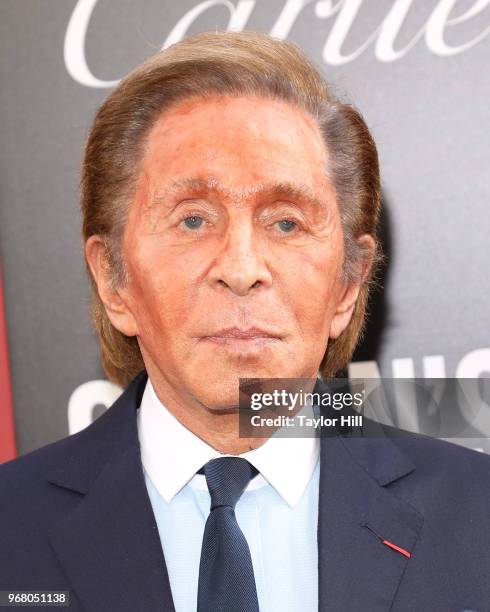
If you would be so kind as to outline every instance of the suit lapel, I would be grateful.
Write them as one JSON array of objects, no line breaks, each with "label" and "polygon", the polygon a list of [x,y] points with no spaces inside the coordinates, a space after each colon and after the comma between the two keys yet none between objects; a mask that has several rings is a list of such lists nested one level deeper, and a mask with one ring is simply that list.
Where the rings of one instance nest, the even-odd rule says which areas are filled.
[{"label": "suit lapel", "polygon": [[385,488],[390,482],[406,476],[414,470],[413,465],[382,432],[378,424],[370,423],[377,431],[368,436],[336,435],[323,430],[321,441],[318,537],[319,573],[319,612],[364,609],[373,612],[390,611],[398,587],[408,563],[415,562],[402,552],[384,544],[383,539],[410,553],[413,549],[423,522],[422,516],[409,504]]},{"label": "suit lapel", "polygon": [[[149,611],[174,611],[167,570],[155,520],[145,485],[136,426],[136,411],[146,380],[146,375],[141,374],[128,388],[115,405],[91,426],[79,434],[80,443],[76,445],[69,464],[51,473],[48,479],[51,483],[84,495],[69,515],[52,530],[49,537],[53,549],[83,606],[91,612],[114,610],[120,612]],[[117,440],[110,449],[103,445],[110,440]],[[94,459],[90,453],[103,453]]]}]

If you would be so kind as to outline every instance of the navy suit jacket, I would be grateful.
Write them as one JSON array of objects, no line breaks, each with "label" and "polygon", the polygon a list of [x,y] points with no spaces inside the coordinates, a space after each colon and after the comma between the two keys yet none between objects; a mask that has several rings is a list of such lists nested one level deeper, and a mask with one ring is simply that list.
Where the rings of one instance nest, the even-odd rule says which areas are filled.
[{"label": "navy suit jacket", "polygon": [[[355,437],[337,432],[321,438],[318,537],[319,610],[336,612],[446,612],[466,610],[490,612],[490,457],[454,444],[391,430],[390,435]],[[139,374],[113,406],[86,429],[0,466],[0,590],[70,590],[70,612],[149,612],[174,610],[165,560],[144,479],[137,434],[136,415],[146,381],[146,372]],[[388,428],[376,426],[386,434]]]}]

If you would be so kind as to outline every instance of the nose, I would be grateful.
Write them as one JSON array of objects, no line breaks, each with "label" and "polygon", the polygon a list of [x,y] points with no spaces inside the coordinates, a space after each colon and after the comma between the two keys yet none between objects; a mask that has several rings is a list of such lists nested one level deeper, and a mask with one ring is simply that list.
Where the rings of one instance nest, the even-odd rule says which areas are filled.
[{"label": "nose", "polygon": [[271,286],[272,278],[267,262],[264,241],[259,238],[251,220],[241,216],[229,224],[226,233],[223,237],[223,242],[210,270],[208,278],[214,287],[228,289],[238,296],[245,296],[253,289],[263,286]]}]

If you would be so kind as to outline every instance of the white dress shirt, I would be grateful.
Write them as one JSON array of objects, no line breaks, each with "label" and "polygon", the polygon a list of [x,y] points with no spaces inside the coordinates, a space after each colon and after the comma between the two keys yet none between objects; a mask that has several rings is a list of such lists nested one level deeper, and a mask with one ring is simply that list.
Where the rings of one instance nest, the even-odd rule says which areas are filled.
[{"label": "white dress shirt", "polygon": [[[237,521],[247,540],[250,549],[261,612],[312,612],[318,610],[318,563],[317,540],[319,464],[319,437],[280,437],[272,436],[259,448],[240,454],[260,471],[250,482],[237,503],[235,510]],[[159,531],[176,612],[191,612],[196,610],[200,555],[205,523],[210,511],[210,497],[204,475],[195,473],[212,458],[227,456],[213,448],[180,423],[160,401],[148,379],[137,418],[138,430],[146,484]]]}]

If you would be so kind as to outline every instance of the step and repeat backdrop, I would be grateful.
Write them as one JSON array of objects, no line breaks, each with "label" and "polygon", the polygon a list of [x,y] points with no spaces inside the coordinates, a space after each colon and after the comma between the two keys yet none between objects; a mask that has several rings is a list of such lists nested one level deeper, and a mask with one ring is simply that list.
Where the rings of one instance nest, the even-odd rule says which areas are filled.
[{"label": "step and repeat backdrop", "polygon": [[[350,377],[486,379],[490,370],[490,337],[488,252],[490,232],[489,142],[490,0],[144,0],[1,0],[0,11],[0,253],[3,276],[4,312],[0,308],[0,413],[2,460],[30,451],[86,426],[115,399],[121,390],[104,379],[99,360],[97,343],[88,318],[89,294],[80,238],[79,169],[83,146],[94,113],[119,79],[146,57],[194,32],[218,29],[259,30],[298,43],[321,70],[335,93],[360,108],[379,146],[383,190],[383,244],[389,260],[382,277],[384,291],[376,294],[367,333],[349,369]],[[490,433],[484,421],[468,444],[486,451],[485,439]]]}]

